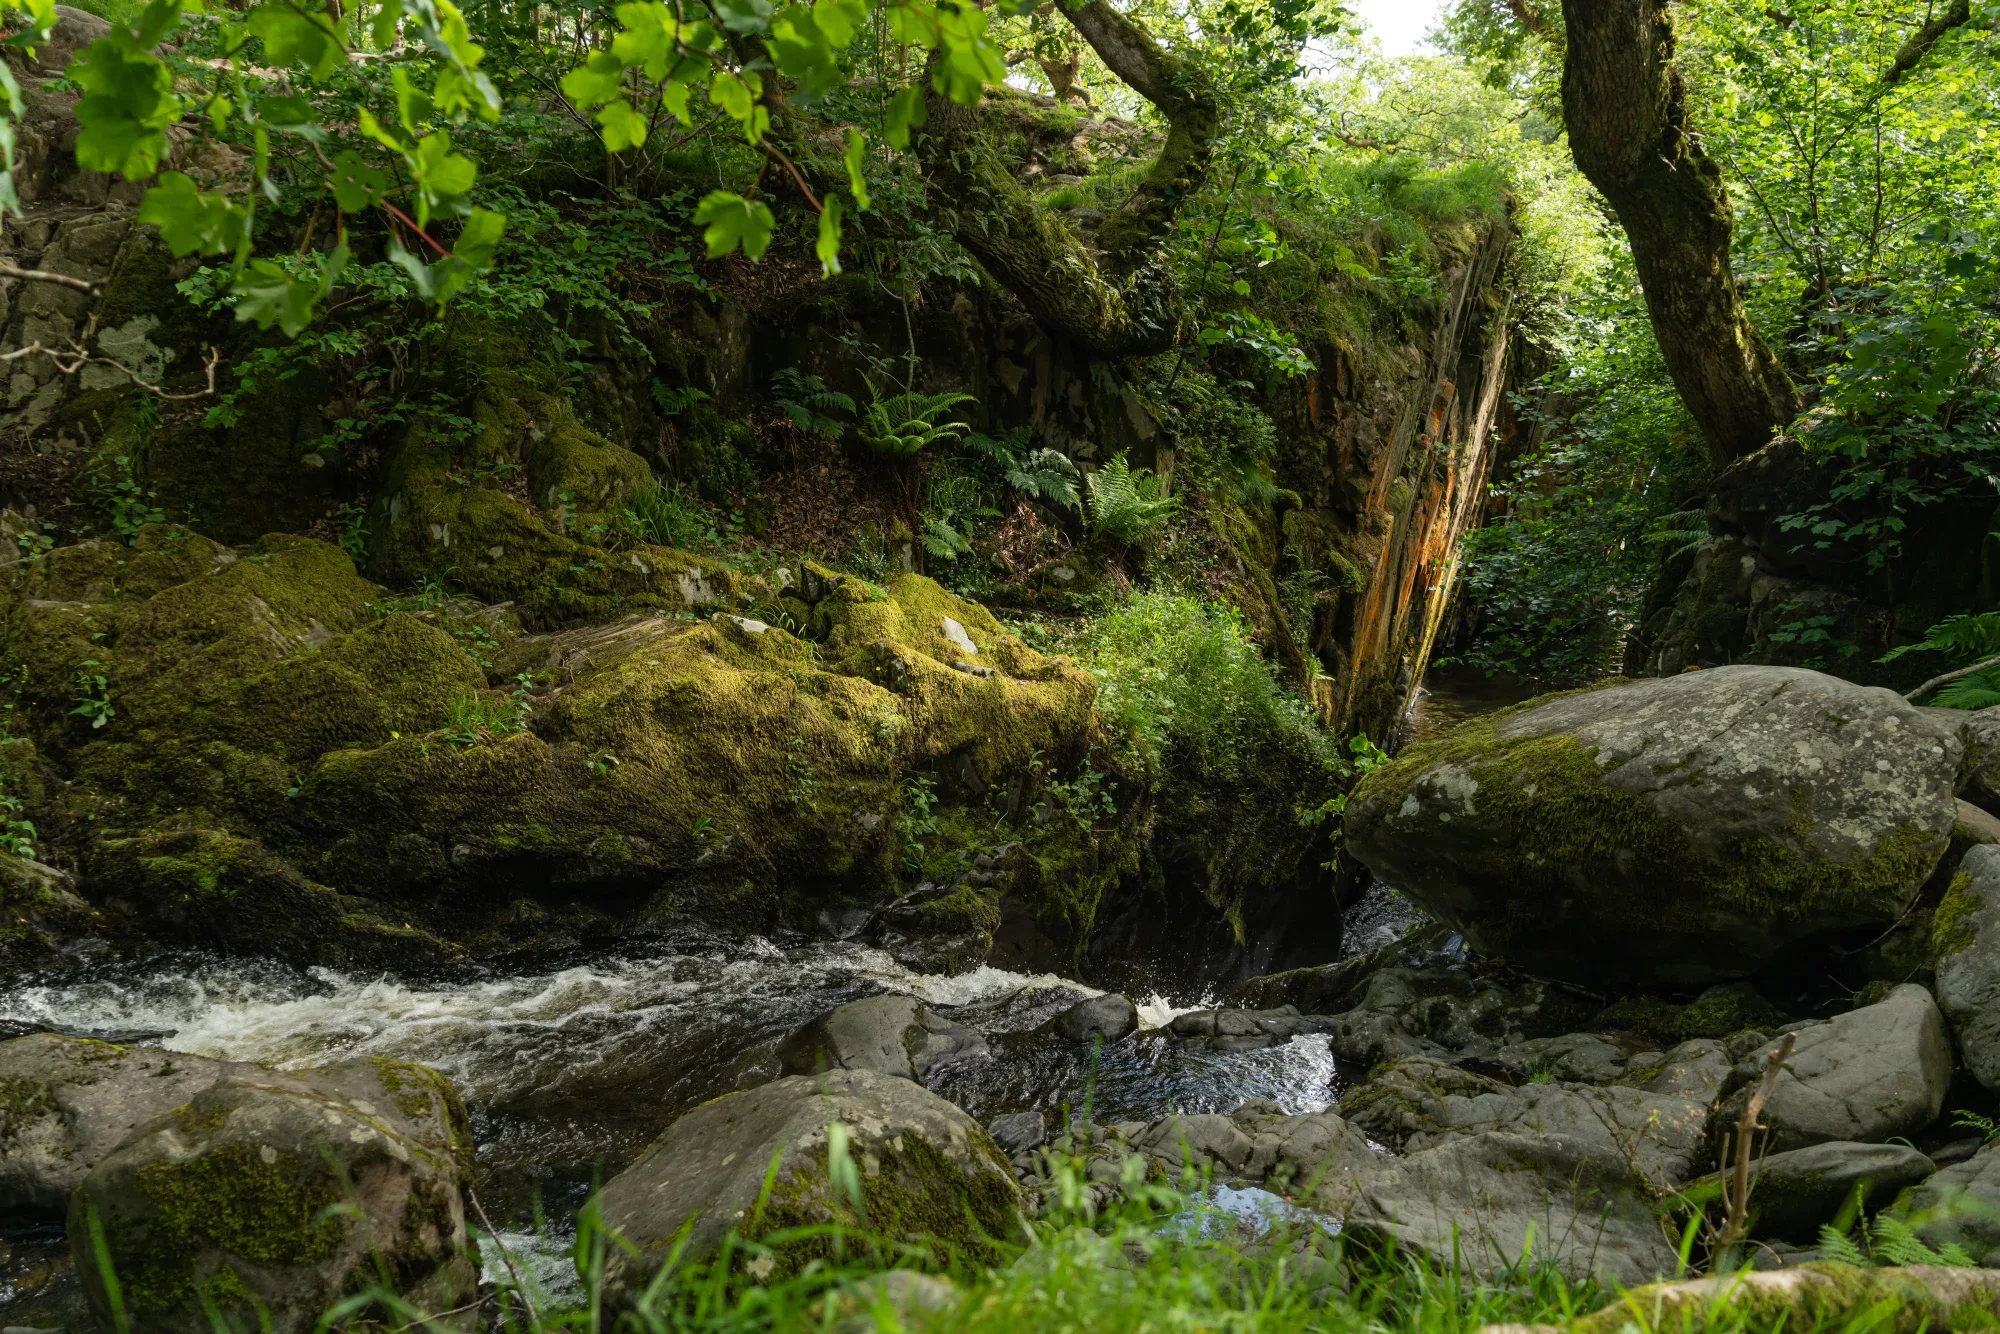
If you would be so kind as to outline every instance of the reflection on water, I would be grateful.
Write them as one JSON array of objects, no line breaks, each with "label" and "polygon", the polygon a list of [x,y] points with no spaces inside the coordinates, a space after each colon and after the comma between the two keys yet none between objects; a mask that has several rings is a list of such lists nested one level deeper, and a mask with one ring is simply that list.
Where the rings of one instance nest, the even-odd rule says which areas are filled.
[{"label": "reflection on water", "polygon": [[1545,692],[1545,688],[1513,677],[1491,677],[1471,668],[1451,667],[1429,669],[1406,717],[1406,742],[1422,741],[1438,736],[1468,719],[1513,705]]}]

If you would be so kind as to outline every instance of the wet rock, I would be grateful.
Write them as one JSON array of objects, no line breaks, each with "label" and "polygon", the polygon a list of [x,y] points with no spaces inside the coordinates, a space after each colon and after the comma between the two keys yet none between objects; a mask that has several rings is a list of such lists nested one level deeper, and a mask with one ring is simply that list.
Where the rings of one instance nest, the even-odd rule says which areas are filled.
[{"label": "wet rock", "polygon": [[[101,956],[108,948],[103,938],[107,928],[101,914],[77,893],[70,874],[33,860],[0,851],[0,920],[12,924],[0,937],[0,970],[19,971],[58,966],[76,959]],[[17,741],[0,745],[0,753],[11,759],[26,750],[21,762],[32,763],[32,742]]]},{"label": "wet rock", "polygon": [[[466,1308],[479,1279],[464,1221],[463,1190],[470,1180],[473,1148],[464,1110],[447,1080],[422,1066],[380,1059],[359,1059],[301,1074],[227,1073],[180,1106],[145,1125],[97,1164],[72,1197],[68,1221],[70,1243],[93,1313],[111,1329],[110,1305],[93,1259],[93,1231],[100,1228],[133,1329],[204,1334],[214,1328],[204,1302],[234,1326],[305,1334],[337,1300],[386,1276],[402,1298],[427,1316]],[[439,1328],[472,1328],[471,1312],[441,1319]]]},{"label": "wet rock", "polygon": [[1933,947],[1937,984],[1937,998],[1967,1069],[1987,1088],[2000,1088],[2000,847],[1978,846],[1967,851],[1933,920]]},{"label": "wet rock", "polygon": [[1699,1038],[1723,1039],[1748,1030],[1772,1031],[1784,1027],[1785,1017],[1748,983],[1736,982],[1709,987],[1692,1002],[1678,1003],[1655,997],[1635,996],[1622,998],[1603,1010],[1592,1026],[1604,1029],[1641,1034],[1670,1043]]},{"label": "wet rock", "polygon": [[[1865,1208],[1873,1212],[1896,1198],[1901,1191],[1930,1177],[1938,1169],[1929,1157],[1907,1146],[1845,1142],[1831,1142],[1765,1156],[1753,1163],[1751,1199],[1756,1236],[1800,1242],[1815,1241],[1821,1226],[1834,1220],[1860,1190]],[[1718,1174],[1690,1183],[1685,1193],[1693,1199],[1720,1198],[1724,1179]]]},{"label": "wet rock", "polygon": [[[1788,1068],[1780,1074],[1763,1119],[1772,1129],[1772,1148],[1782,1150],[1831,1141],[1877,1142],[1918,1133],[1937,1119],[1953,1074],[1953,1057],[1942,1014],[1928,992],[1912,984],[1895,987],[1886,999],[1827,1021],[1797,1028],[1797,1046]],[[1717,1109],[1718,1125],[1735,1125],[1753,1083],[1762,1077],[1770,1044],[1763,1044],[1737,1065],[1729,1080],[1735,1091]]]},{"label": "wet rock", "polygon": [[1230,1115],[1208,1114],[1167,1117],[1131,1135],[1130,1145],[1173,1179],[1185,1171],[1311,1193],[1320,1208],[1337,1212],[1355,1197],[1358,1174],[1377,1158],[1364,1135],[1337,1113],[1327,1112],[1287,1115],[1271,1104],[1256,1102]]},{"label": "wet rock", "polygon": [[1048,1141],[1048,1130],[1045,1116],[1038,1109],[998,1116],[989,1122],[987,1128],[994,1140],[1011,1159],[1039,1147]]},{"label": "wet rock", "polygon": [[[703,1104],[681,1117],[630,1167],[609,1181],[599,1198],[604,1224],[638,1248],[636,1256],[614,1249],[607,1278],[607,1297],[616,1306],[626,1305],[685,1228],[687,1259],[709,1256],[732,1228],[753,1239],[780,1228],[825,1223],[848,1215],[844,1198],[829,1180],[830,1125],[842,1125],[872,1225],[900,1241],[933,1234],[976,1260],[1000,1258],[992,1239],[1015,1236],[1022,1199],[1011,1168],[987,1132],[962,1111],[910,1081],[862,1070],[834,1070],[822,1076],[789,1078]],[[790,1269],[810,1257],[802,1250],[781,1249],[767,1274]],[[761,1215],[751,1213],[775,1164],[775,1186]]]},{"label": "wet rock", "polygon": [[1251,978],[1238,987],[1236,997],[1245,1007],[1253,1009],[1274,1009],[1289,1005],[1304,1013],[1337,1013],[1347,1008],[1377,963],[1370,956],[1362,955],[1333,963]]},{"label": "wet rock", "polygon": [[1228,1051],[1254,1050],[1282,1043],[1302,1034],[1323,1033],[1333,1028],[1335,1020],[1327,1016],[1299,1014],[1294,1008],[1288,1006],[1272,1011],[1213,1009],[1192,1011],[1177,1016],[1166,1029],[1174,1038],[1200,1042],[1217,1050]]},{"label": "wet rock", "polygon": [[1342,1101],[1347,1118],[1374,1137],[1416,1153],[1455,1140],[1493,1132],[1555,1140],[1621,1161],[1632,1178],[1662,1191],[1691,1177],[1705,1139],[1709,1105],[1620,1085],[1601,1087],[1536,1081],[1517,1087],[1426,1058],[1407,1058],[1391,1065]]},{"label": "wet rock", "polygon": [[1585,1033],[1530,1040],[1500,1048],[1493,1053],[1492,1060],[1526,1072],[1530,1076],[1545,1076],[1561,1082],[1608,1084],[1621,1079],[1626,1072],[1629,1052],[1620,1044],[1605,1035]]},{"label": "wet rock", "polygon": [[1959,736],[1893,694],[1802,669],[1736,665],[1552,697],[1473,721],[1438,739],[1416,745],[1360,782],[1344,814],[1350,849],[1387,882],[1464,933],[1476,949],[1546,975],[1575,981],[1689,987],[1746,976],[1804,942],[1844,928],[1887,927],[1897,920],[1947,847],[1961,747]]},{"label": "wet rock", "polygon": [[1672,1273],[1678,1260],[1653,1205],[1653,1192],[1632,1173],[1624,1157],[1598,1143],[1490,1131],[1452,1140],[1406,1157],[1379,1160],[1363,1178],[1359,1198],[1347,1218],[1349,1227],[1383,1234],[1447,1267],[1460,1265],[1476,1275],[1500,1278],[1527,1261],[1553,1265],[1575,1279],[1593,1276],[1609,1284],[1632,1285]]},{"label": "wet rock", "polygon": [[1080,1001],[1055,1017],[1050,1024],[1051,1029],[1060,1036],[1073,1042],[1086,1042],[1101,1036],[1105,1042],[1117,1041],[1135,1032],[1139,1024],[1137,1008],[1129,998],[1114,992]]},{"label": "wet rock", "polygon": [[985,1038],[975,1031],[942,1018],[909,996],[884,994],[845,1004],[813,1021],[786,1040],[779,1053],[786,1074],[812,1074],[824,1069],[862,1070],[919,1081],[936,1065],[987,1053]]},{"label": "wet rock", "polygon": [[0,1044],[0,1207],[61,1217],[72,1193],[94,1166],[141,1126],[182,1104],[226,1074],[261,1074],[257,1066],[43,1033]]},{"label": "wet rock", "polygon": [[1481,979],[1465,969],[1437,968],[1386,968],[1372,975],[1355,1007],[1336,1017],[1331,1027],[1333,1051],[1347,1059],[1368,1065],[1407,1055],[1489,1055],[1496,1050],[1536,1038],[1560,1035],[1581,1028],[1596,1007],[1554,986],[1534,980],[1511,986]]},{"label": "wet rock", "polygon": [[1643,1054],[1632,1057],[1622,1081],[1646,1091],[1709,1106],[1719,1097],[1732,1073],[1734,1062],[1726,1045],[1713,1039],[1696,1039],[1677,1045],[1655,1065]]},{"label": "wet rock", "polygon": [[884,1330],[920,1329],[958,1305],[964,1294],[949,1280],[912,1270],[898,1269],[860,1279],[845,1290],[835,1309],[853,1308],[854,1314],[841,1319],[833,1326],[837,1334],[877,1334]]}]

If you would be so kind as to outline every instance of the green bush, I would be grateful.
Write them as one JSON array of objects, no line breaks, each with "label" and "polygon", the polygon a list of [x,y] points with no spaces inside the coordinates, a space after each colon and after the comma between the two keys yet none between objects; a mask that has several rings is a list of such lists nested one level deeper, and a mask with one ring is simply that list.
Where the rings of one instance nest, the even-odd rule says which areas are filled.
[{"label": "green bush", "polygon": [[1152,593],[1136,597],[1099,621],[1080,654],[1101,683],[1098,704],[1120,746],[1138,752],[1128,757],[1140,764],[1195,765],[1205,777],[1225,780],[1247,778],[1262,768],[1271,749],[1300,753],[1331,769],[1338,761],[1332,744],[1303,701],[1279,685],[1234,609],[1176,594]]}]

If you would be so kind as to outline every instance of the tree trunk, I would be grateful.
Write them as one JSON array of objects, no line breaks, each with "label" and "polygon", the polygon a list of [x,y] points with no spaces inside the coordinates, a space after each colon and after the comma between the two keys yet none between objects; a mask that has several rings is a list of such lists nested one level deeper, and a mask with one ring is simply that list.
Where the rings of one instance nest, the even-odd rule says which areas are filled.
[{"label": "tree trunk", "polygon": [[1199,70],[1159,46],[1139,23],[1100,0],[1062,11],[1110,69],[1160,110],[1170,128],[1162,153],[1128,201],[1103,222],[1088,245],[1064,219],[1042,211],[996,153],[980,107],[964,107],[935,92],[928,98],[928,123],[919,140],[935,206],[951,220],[955,236],[1046,328],[1102,355],[1147,354],[1175,345],[1181,307],[1159,247],[1178,207],[1204,183],[1221,118],[1218,100]]},{"label": "tree trunk", "polygon": [[1684,87],[1673,65],[1674,35],[1665,0],[1564,0],[1567,44],[1562,85],[1564,113],[1576,164],[1613,205],[1627,234],[1658,342],[1676,387],[1719,464],[1753,453],[1796,414],[1800,405],[1796,390],[1772,351],[1746,315],[1730,264],[1731,208],[1719,171],[1688,129]]}]

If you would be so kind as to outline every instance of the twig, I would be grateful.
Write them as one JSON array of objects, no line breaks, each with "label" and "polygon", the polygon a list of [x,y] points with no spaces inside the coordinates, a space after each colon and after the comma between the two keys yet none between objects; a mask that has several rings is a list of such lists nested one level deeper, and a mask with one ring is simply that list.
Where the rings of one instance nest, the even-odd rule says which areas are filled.
[{"label": "twig", "polygon": [[10,264],[0,263],[0,277],[4,277],[57,284],[95,295],[101,290],[103,284],[69,275],[42,270],[22,269]]},{"label": "twig", "polygon": [[491,1237],[514,1284],[528,1315],[530,1329],[539,1324],[539,1318],[528,1289],[514,1263],[511,1254],[486,1215],[475,1191],[468,1185],[466,1195],[486,1232]]},{"label": "twig", "polygon": [[1747,1230],[1751,1158],[1754,1137],[1759,1129],[1758,1118],[1774,1093],[1779,1075],[1786,1068],[1796,1042],[1796,1032],[1787,1034],[1769,1054],[1765,1071],[1758,1086],[1749,1098],[1735,1131],[1734,1168],[1727,1196],[1728,1206],[1724,1228],[1718,1240],[1716,1254],[1718,1264],[1742,1239]]},{"label": "twig", "polygon": [[1922,696],[1942,686],[2000,665],[2000,656],[1995,656],[1960,669],[1930,678],[1903,696],[1905,700],[1913,703]]},{"label": "twig", "polygon": [[823,212],[823,207],[810,188],[794,163],[784,154],[766,140],[760,140],[759,147],[767,154],[779,162],[788,170],[810,206],[817,212]]},{"label": "twig", "polygon": [[[38,340],[12,352],[0,353],[0,363],[7,363],[35,354],[47,355],[60,374],[75,375],[88,364],[107,365],[127,376],[133,383],[166,401],[184,401],[212,396],[215,392],[215,378],[220,356],[219,349],[212,346],[205,365],[206,385],[204,389],[188,393],[171,393],[140,377],[138,373],[115,358],[83,351],[73,344],[67,353],[46,347]],[[66,365],[64,356],[71,358]]]}]

